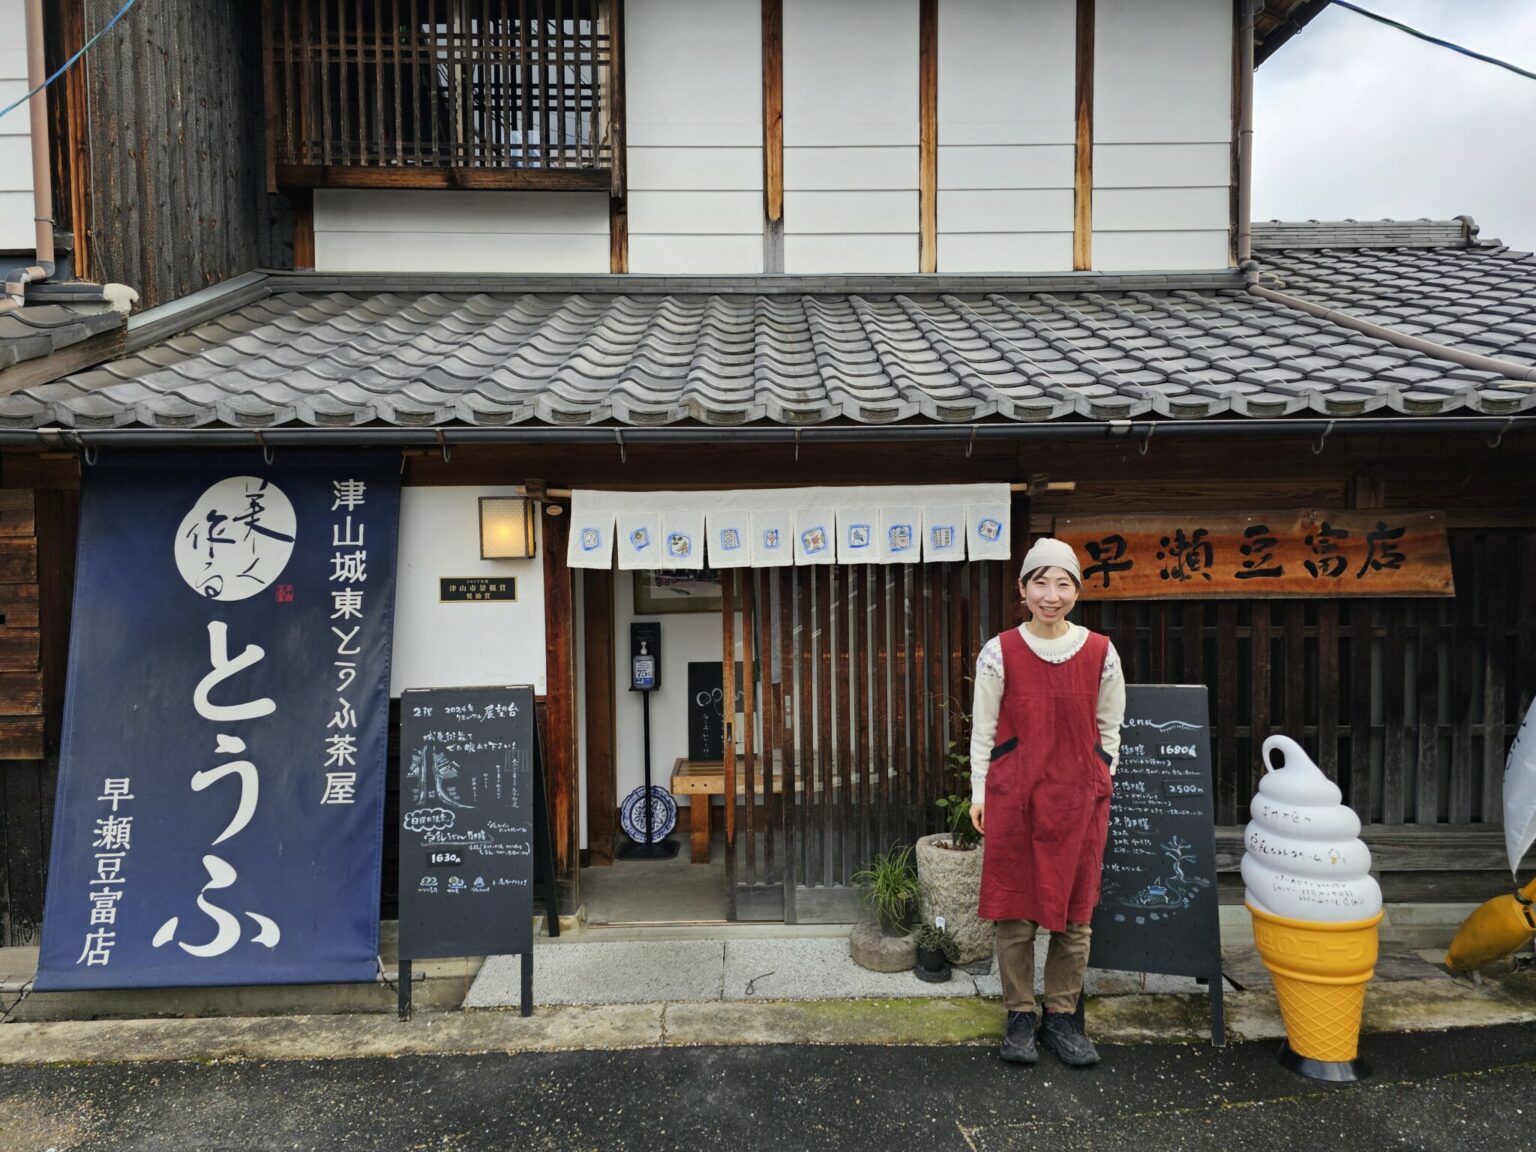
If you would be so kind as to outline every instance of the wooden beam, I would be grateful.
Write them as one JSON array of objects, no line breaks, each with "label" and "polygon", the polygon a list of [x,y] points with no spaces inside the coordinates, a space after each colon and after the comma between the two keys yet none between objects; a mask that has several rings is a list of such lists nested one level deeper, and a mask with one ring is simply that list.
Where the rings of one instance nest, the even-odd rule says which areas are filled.
[{"label": "wooden beam", "polygon": [[549,812],[557,877],[573,911],[579,904],[578,773],[576,736],[578,709],[575,667],[573,580],[566,561],[570,516],[542,515],[541,542],[545,588],[546,690],[548,702],[548,738],[544,749]]},{"label": "wooden beam", "polygon": [[939,29],[938,0],[920,0],[919,53],[919,106],[920,128],[919,161],[919,201],[920,217],[919,272],[932,273],[937,271],[937,195],[938,139],[937,111],[938,101],[938,43]]},{"label": "wooden beam", "polygon": [[616,775],[613,572],[593,569],[583,572],[583,653],[586,689],[585,727],[587,772],[587,837],[590,863],[595,866],[612,865],[616,830]]},{"label": "wooden beam", "polygon": [[292,262],[295,270],[312,270],[315,266],[315,244],[313,194],[312,189],[304,188],[289,193],[293,214],[292,225]]},{"label": "wooden beam", "polygon": [[9,395],[25,389],[50,382],[79,371],[83,371],[122,354],[125,348],[126,325],[87,339],[46,356],[22,362],[0,372],[0,396]]},{"label": "wooden beam", "polygon": [[624,40],[625,36],[624,0],[610,0],[610,78],[611,88],[609,133],[612,143],[612,168],[609,174],[608,185],[612,199],[623,201],[627,199],[627,108]]},{"label": "wooden beam", "polygon": [[1079,272],[1092,269],[1093,143],[1093,107],[1095,0],[1077,0],[1076,8],[1075,157],[1073,249],[1073,268]]},{"label": "wooden beam", "polygon": [[598,168],[479,168],[459,166],[390,168],[367,166],[286,164],[276,166],[276,182],[284,188],[421,189],[476,190],[592,191],[610,191],[615,181],[614,171]]},{"label": "wooden beam", "polygon": [[609,198],[610,253],[610,273],[625,273],[629,272],[628,227],[627,201]]},{"label": "wooden beam", "polygon": [[[68,69],[63,81],[66,110],[62,153],[67,162],[69,224],[73,239],[73,262],[76,279],[91,280],[90,239],[90,213],[92,178],[87,115],[86,67]],[[58,7],[57,14],[61,24],[64,59],[69,58],[84,46],[83,5],[64,4]]]},{"label": "wooden beam", "polygon": [[761,0],[764,157],[764,206],[767,221],[775,224],[782,221],[784,184],[783,89],[783,0]]}]

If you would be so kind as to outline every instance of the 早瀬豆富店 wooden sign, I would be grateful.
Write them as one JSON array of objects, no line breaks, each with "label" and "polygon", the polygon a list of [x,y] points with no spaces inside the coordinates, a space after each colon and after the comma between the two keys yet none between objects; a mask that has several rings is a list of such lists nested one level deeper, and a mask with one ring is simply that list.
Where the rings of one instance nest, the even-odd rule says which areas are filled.
[{"label": "\u65e9\u702c\u8c46\u5bcc\u5e97 wooden sign", "polygon": [[1242,514],[1056,517],[1056,536],[1074,547],[1082,565],[1084,594],[1097,599],[1327,597],[1454,596],[1454,588],[1444,516],[1439,512],[1293,510]]}]

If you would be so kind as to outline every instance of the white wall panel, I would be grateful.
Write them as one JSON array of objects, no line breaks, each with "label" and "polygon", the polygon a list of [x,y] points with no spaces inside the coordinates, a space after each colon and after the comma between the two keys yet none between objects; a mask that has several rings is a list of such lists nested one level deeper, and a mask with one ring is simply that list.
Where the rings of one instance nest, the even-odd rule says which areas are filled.
[{"label": "white wall panel", "polygon": [[919,153],[916,147],[845,147],[841,148],[785,148],[785,187],[799,190],[916,190],[919,185]]},{"label": "white wall panel", "polygon": [[320,271],[386,271],[556,273],[603,273],[609,269],[608,208],[605,193],[321,190],[314,195],[316,266]]},{"label": "white wall panel", "polygon": [[[0,120],[0,250],[33,250],[36,239],[32,190],[32,169],[30,151],[30,120],[28,108],[22,105]],[[25,95],[27,88],[24,5],[22,0],[0,0],[0,107],[6,106]]]},{"label": "white wall panel", "polygon": [[796,221],[793,233],[786,226],[786,234],[870,233],[895,233],[910,232],[915,238],[916,230],[912,227],[918,216],[918,194],[915,189],[910,191],[825,192],[815,191],[785,191],[785,219]]},{"label": "white wall panel", "polygon": [[918,0],[784,0],[784,126],[786,147],[918,145]]},{"label": "white wall panel", "polygon": [[703,191],[632,192],[629,198],[629,221],[631,244],[637,235],[662,234],[745,234],[761,241],[761,223],[764,214],[761,190],[741,192]]},{"label": "white wall panel", "polygon": [[1207,144],[1129,145],[1097,145],[1094,150],[1093,173],[1096,188],[1227,187],[1231,178],[1232,150],[1227,142]]},{"label": "white wall panel", "polygon": [[1094,232],[1093,264],[1096,271],[1160,271],[1216,269],[1226,267],[1228,260],[1229,232],[1224,229],[1218,231],[1182,231]]},{"label": "white wall panel", "polygon": [[1071,189],[1021,190],[949,190],[941,192],[938,201],[938,226],[941,237],[949,233],[1013,232],[1022,233],[1060,231],[1071,232],[1073,209],[1073,193]]},{"label": "white wall panel", "polygon": [[629,262],[632,271],[654,274],[679,275],[697,274],[702,270],[719,275],[737,275],[758,274],[763,270],[763,239],[761,235],[632,235],[629,240]]},{"label": "white wall panel", "polygon": [[1219,142],[1229,139],[1231,130],[1233,10],[1230,0],[1100,0],[1096,7],[1094,103],[1094,137],[1096,142]]},{"label": "white wall panel", "polygon": [[1006,273],[1024,269],[1062,270],[1071,268],[1072,259],[1072,232],[980,233],[941,232],[938,241],[939,269],[949,273]]},{"label": "white wall panel", "polygon": [[938,188],[939,271],[1025,272],[1070,270],[1074,172],[1075,0],[944,0],[939,9]]},{"label": "white wall panel", "polygon": [[[404,487],[401,492],[391,696],[411,688],[531,683],[540,695],[546,691],[543,559],[486,561],[479,558],[478,496],[516,495],[510,487]],[[504,575],[516,578],[518,598],[515,602],[440,603],[439,577]]]},{"label": "white wall panel", "polygon": [[913,233],[900,235],[786,235],[784,239],[785,270],[790,273],[807,274],[862,273],[887,274],[910,273],[916,269],[918,257],[918,236]]},{"label": "white wall panel", "polygon": [[1226,268],[1230,259],[1233,23],[1230,0],[1098,0],[1095,38],[1093,268],[1104,270]]},{"label": "white wall panel", "polygon": [[763,171],[761,103],[761,15],[758,0],[718,0],[705,6],[686,0],[630,0],[625,9],[629,203],[629,269],[637,273],[757,273],[763,269]]}]

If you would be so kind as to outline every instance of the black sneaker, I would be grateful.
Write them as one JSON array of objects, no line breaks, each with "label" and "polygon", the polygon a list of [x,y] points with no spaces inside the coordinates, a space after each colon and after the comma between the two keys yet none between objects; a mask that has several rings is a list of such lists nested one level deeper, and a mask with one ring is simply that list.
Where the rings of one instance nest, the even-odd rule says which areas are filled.
[{"label": "black sneaker", "polygon": [[1060,1013],[1046,1012],[1040,1034],[1040,1045],[1054,1053],[1064,1064],[1074,1067],[1086,1067],[1098,1064],[1100,1057],[1095,1048],[1072,1013]]},{"label": "black sneaker", "polygon": [[1036,1040],[1036,1015],[1032,1012],[1008,1010],[1005,1031],[1000,1050],[1000,1058],[1006,1062],[1022,1064],[1035,1064],[1039,1058]]}]

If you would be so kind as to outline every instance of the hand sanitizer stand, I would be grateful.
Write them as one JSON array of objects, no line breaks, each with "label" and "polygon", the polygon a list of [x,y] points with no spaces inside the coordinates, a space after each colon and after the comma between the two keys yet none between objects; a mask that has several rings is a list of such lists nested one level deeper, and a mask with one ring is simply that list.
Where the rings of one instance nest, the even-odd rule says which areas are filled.
[{"label": "hand sanitizer stand", "polygon": [[[677,855],[680,846],[674,841],[663,838],[675,823],[675,804],[670,794],[656,789],[652,782],[650,715],[650,695],[659,685],[660,653],[660,624],[637,622],[631,625],[632,665],[632,690],[642,693],[644,785],[637,798],[633,793],[625,802],[626,810],[638,800],[643,818],[643,841],[636,838],[636,830],[626,828],[634,841],[620,847],[616,854],[618,858],[629,860],[650,860],[671,859]],[[657,830],[656,821],[658,804],[663,806],[671,816],[667,827]]]}]

